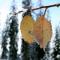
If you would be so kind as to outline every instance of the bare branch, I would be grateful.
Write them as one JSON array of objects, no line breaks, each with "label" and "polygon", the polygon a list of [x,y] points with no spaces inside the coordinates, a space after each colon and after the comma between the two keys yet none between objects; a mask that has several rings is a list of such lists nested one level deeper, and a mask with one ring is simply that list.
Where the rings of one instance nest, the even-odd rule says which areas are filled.
[{"label": "bare branch", "polygon": [[[56,7],[59,7],[60,6],[60,2],[59,4],[55,4],[47,6],[42,6],[37,8],[31,9],[32,11],[44,8]],[[18,11],[15,15],[16,15],[20,13],[25,11]],[[11,13],[10,12],[10,14],[11,14]]]}]

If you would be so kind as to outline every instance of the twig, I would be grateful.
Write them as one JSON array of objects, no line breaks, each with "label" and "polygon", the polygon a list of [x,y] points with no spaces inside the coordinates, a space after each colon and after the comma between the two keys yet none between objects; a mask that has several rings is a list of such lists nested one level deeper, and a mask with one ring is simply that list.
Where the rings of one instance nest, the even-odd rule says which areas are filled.
[{"label": "twig", "polygon": [[[59,4],[57,4],[46,6],[42,6],[37,8],[31,9],[32,11],[44,8],[56,7],[59,7],[60,6],[60,2]],[[17,11],[19,12],[15,13],[16,16],[18,14],[25,11]]]},{"label": "twig", "polygon": [[32,9],[32,11],[35,10],[45,8],[55,7],[59,7],[60,5],[60,4],[53,4],[55,5],[44,6],[40,6],[42,7]]}]

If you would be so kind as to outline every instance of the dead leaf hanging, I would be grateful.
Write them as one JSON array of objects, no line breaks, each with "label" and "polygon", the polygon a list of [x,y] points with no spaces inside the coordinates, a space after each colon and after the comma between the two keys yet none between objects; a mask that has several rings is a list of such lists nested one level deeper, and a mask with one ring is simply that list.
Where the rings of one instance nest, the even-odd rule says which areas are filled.
[{"label": "dead leaf hanging", "polygon": [[50,39],[51,39],[52,33],[52,28],[51,24],[44,16],[40,16],[36,22],[34,23],[34,27],[33,31],[36,39],[40,45],[41,48],[45,48],[45,47]]},{"label": "dead leaf hanging", "polygon": [[32,43],[34,39],[33,32],[33,24],[34,22],[31,16],[27,15],[25,16],[24,16],[22,21],[21,24],[21,29],[20,27],[22,35],[22,36],[24,39],[24,40],[30,44]]}]

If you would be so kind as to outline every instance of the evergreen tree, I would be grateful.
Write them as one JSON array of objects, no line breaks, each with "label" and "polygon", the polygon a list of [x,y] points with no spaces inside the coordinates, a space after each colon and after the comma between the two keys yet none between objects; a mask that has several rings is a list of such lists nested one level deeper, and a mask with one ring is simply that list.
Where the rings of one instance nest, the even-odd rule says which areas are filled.
[{"label": "evergreen tree", "polygon": [[18,25],[17,21],[18,21],[16,16],[12,16],[10,19],[11,21],[9,34],[10,38],[10,49],[9,54],[10,60],[16,60],[17,58],[17,37],[18,29]]},{"label": "evergreen tree", "polygon": [[9,60],[17,60],[17,49],[18,51],[17,46],[17,40],[18,28],[18,22],[17,15],[15,15],[16,11],[15,0],[13,0],[12,11],[13,14],[12,15],[9,20],[11,21],[10,26],[9,34],[10,40],[10,45],[9,50],[10,48],[9,53]]},{"label": "evergreen tree", "polygon": [[3,34],[2,46],[3,50],[1,58],[3,59],[7,59],[7,51],[8,53],[7,46],[7,37],[9,37],[5,34],[7,34],[7,31],[4,31]]},{"label": "evergreen tree", "polygon": [[7,16],[6,24],[5,28],[2,33],[2,47],[3,49],[1,57],[3,59],[7,59],[8,57],[8,51],[7,47],[8,43],[7,42],[9,37],[8,33],[9,35],[9,19],[8,21],[9,18]]},{"label": "evergreen tree", "polygon": [[[50,47],[50,43],[51,43],[51,41],[48,42],[47,46],[46,46],[46,48],[45,48],[45,54],[44,57],[41,60],[53,60],[52,55],[54,54],[52,52],[54,52],[52,51],[54,49]],[[52,51],[52,52],[51,51]]]},{"label": "evergreen tree", "polygon": [[60,60],[60,35],[59,31],[60,33],[60,28],[57,27],[56,30],[56,37],[54,38],[56,38],[55,42],[55,46],[53,54],[55,54],[53,56],[54,60]]}]

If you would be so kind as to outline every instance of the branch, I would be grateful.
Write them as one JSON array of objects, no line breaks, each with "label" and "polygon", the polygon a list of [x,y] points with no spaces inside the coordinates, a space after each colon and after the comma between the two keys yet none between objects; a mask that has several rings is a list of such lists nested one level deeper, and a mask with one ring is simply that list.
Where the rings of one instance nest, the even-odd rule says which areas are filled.
[{"label": "branch", "polygon": [[[37,8],[31,9],[32,11],[44,8],[56,7],[59,7],[60,6],[60,2],[59,4],[57,4],[46,6],[42,6]],[[15,13],[16,16],[18,14],[25,11],[17,11],[19,12]]]},{"label": "branch", "polygon": [[55,7],[59,7],[60,5],[60,4],[53,4],[55,5],[44,6],[40,6],[42,7],[32,9],[32,11],[35,10],[45,8]]}]

